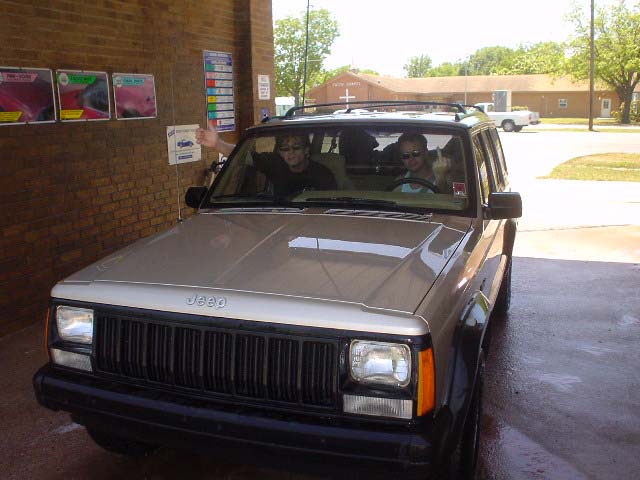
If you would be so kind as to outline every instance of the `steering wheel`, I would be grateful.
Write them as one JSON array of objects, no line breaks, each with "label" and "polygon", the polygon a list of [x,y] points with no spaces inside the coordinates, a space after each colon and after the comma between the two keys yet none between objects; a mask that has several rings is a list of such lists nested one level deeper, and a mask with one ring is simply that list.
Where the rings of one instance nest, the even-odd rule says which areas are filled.
[{"label": "steering wheel", "polygon": [[419,184],[426,187],[434,193],[439,193],[438,187],[434,184],[428,180],[417,177],[404,177],[394,181],[387,189],[387,191],[391,191],[401,185],[410,183]]}]

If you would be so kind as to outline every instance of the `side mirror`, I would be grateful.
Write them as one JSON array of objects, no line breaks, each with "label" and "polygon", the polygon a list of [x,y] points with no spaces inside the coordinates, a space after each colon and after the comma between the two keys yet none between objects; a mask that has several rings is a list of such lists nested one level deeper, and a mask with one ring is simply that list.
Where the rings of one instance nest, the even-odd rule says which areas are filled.
[{"label": "side mirror", "polygon": [[194,187],[189,187],[186,192],[185,197],[185,202],[188,207],[195,208],[199,207],[207,191],[207,187],[199,186]]},{"label": "side mirror", "polygon": [[522,203],[520,194],[517,192],[493,192],[489,194],[489,201],[485,216],[489,219],[505,219],[518,218],[522,216]]}]

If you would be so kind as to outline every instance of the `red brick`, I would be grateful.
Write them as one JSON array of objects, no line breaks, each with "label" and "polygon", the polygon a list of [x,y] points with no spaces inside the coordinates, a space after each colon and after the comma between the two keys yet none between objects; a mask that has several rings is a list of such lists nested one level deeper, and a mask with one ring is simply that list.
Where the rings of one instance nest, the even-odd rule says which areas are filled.
[{"label": "red brick", "polygon": [[[98,1],[89,8],[72,0],[0,1],[0,10],[4,21],[0,33],[0,56],[5,64],[38,67],[150,73],[155,74],[159,117],[149,120],[61,123],[47,125],[2,127],[0,146],[3,174],[0,178],[0,270],[8,277],[0,281],[0,303],[11,299],[11,308],[3,308],[0,318],[0,335],[42,319],[51,286],[62,277],[139,238],[146,237],[175,224],[177,197],[182,201],[186,187],[204,182],[203,164],[180,165],[180,192],[176,192],[175,167],[167,164],[166,125],[173,124],[173,104],[177,124],[201,123],[206,113],[202,91],[202,49],[234,52],[238,120],[237,131],[224,135],[225,140],[236,141],[240,132],[254,122],[260,106],[274,106],[254,100],[257,73],[273,75],[271,0],[217,0],[195,3],[186,0],[164,1],[152,9],[138,0]],[[212,151],[203,151],[206,164],[216,157]],[[175,88],[171,99],[172,73]],[[194,212],[183,210],[185,218]]]}]

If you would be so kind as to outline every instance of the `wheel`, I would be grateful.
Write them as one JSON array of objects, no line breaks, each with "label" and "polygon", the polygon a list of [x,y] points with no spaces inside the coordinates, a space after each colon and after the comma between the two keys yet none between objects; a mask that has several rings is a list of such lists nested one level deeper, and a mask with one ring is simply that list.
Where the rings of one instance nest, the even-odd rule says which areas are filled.
[{"label": "wheel", "polygon": [[523,128],[523,126],[515,126],[514,129],[515,132],[520,132]]},{"label": "wheel", "polygon": [[417,177],[403,177],[393,182],[387,189],[387,191],[392,191],[399,186],[405,184],[410,183],[414,183],[422,185],[428,188],[434,193],[439,193],[437,186],[431,182],[425,179]]},{"label": "wheel", "polygon": [[511,284],[512,262],[512,257],[509,257],[500,288],[496,300],[493,311],[499,315],[506,315],[510,307],[511,293]]},{"label": "wheel", "polygon": [[502,123],[502,127],[505,132],[511,132],[515,130],[515,123],[511,120],[504,120]]},{"label": "wheel", "polygon": [[106,450],[114,453],[131,457],[139,457],[147,455],[158,449],[157,446],[117,436],[98,430],[91,428],[87,428],[87,432],[97,445]]},{"label": "wheel", "polygon": [[476,379],[469,409],[466,416],[461,438],[448,464],[448,476],[450,480],[477,480],[479,471],[479,458],[481,423],[483,404],[482,400],[484,381],[485,357],[484,352],[481,350]]}]

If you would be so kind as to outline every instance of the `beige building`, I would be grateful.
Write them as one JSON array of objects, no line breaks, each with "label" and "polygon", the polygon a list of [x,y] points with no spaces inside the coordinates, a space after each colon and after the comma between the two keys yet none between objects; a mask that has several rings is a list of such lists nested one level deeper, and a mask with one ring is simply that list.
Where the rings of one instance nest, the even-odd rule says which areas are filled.
[{"label": "beige building", "polygon": [[[307,97],[307,103],[353,102],[363,100],[409,100],[455,102],[470,104],[493,101],[494,92],[502,90],[511,91],[511,106],[525,107],[540,113],[541,117],[587,117],[589,113],[589,81],[575,81],[570,77],[555,78],[549,75],[515,75],[469,76],[413,78],[398,78],[346,72],[309,91]],[[596,85],[594,108],[596,116],[608,118],[618,108],[620,103],[616,94],[601,85]]]}]

